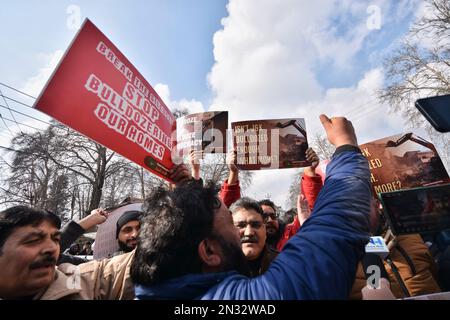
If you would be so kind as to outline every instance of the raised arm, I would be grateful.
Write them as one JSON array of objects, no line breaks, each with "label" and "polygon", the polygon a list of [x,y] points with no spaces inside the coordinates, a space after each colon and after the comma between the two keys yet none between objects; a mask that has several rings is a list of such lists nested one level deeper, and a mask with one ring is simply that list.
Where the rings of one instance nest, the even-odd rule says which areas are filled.
[{"label": "raised arm", "polygon": [[369,239],[370,174],[367,160],[360,154],[352,125],[344,118],[335,118],[329,119],[325,116],[320,117],[331,143],[335,145],[337,149],[327,169],[327,178],[316,202],[311,217],[307,220],[298,233],[289,240],[283,250],[272,263],[268,271],[259,277],[249,280],[237,275],[229,280],[219,284],[218,288],[225,286],[224,290],[216,290],[217,295],[211,298],[250,299],[347,299],[354,280],[357,264]]},{"label": "raised arm", "polygon": [[99,208],[91,211],[90,215],[87,216],[79,221],[78,223],[74,221],[70,221],[61,231],[60,250],[62,252],[68,248],[73,243],[82,235],[88,230],[94,226],[98,225],[106,221],[108,214],[105,210]]},{"label": "raised arm", "polygon": [[229,169],[229,175],[227,179],[223,184],[220,191],[220,197],[223,201],[227,207],[236,201],[241,198],[241,193],[239,181],[239,171],[236,165],[236,150],[231,150],[227,155],[226,161]]},{"label": "raised arm", "polygon": [[200,180],[201,179],[200,174],[200,161],[203,157],[203,152],[201,151],[191,150],[189,156],[189,162],[191,169],[191,173],[192,177],[196,180]]}]

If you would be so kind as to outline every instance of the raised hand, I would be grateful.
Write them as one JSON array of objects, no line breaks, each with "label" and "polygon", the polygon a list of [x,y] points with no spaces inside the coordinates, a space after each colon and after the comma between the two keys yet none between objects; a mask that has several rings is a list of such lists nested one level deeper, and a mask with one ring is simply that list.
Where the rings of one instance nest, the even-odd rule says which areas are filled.
[{"label": "raised hand", "polygon": [[330,119],[325,114],[320,115],[320,120],[326,132],[329,142],[335,146],[336,148],[343,145],[351,145],[358,146],[357,140],[353,126],[350,121],[343,117],[334,117]]},{"label": "raised hand", "polygon": [[78,222],[78,223],[84,230],[88,230],[94,226],[101,224],[107,220],[108,216],[108,212],[102,208],[98,208],[91,211],[90,215],[87,216]]}]

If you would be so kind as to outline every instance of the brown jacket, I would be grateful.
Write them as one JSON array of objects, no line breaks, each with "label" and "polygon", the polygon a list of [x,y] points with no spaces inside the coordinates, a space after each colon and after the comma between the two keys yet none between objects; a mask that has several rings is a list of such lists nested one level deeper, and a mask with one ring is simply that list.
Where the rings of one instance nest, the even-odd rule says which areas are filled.
[{"label": "brown jacket", "polygon": [[134,255],[135,250],[132,252],[99,261],[91,261],[77,266],[69,264],[62,264],[57,267],[54,281],[45,290],[34,297],[35,300],[57,300],[61,299],[68,300],[129,300],[134,299],[134,288],[130,276],[130,268]]},{"label": "brown jacket", "polygon": [[[411,296],[415,296],[442,292],[436,280],[436,267],[433,258],[424,242],[419,234],[396,236],[396,244],[390,251],[390,256],[402,279]],[[366,279],[360,262],[357,269],[356,278],[351,292],[350,299],[362,299],[361,289],[366,285]],[[391,285],[391,290],[397,298],[405,297],[397,280],[394,272],[389,264],[386,261],[384,264],[390,279]]]}]

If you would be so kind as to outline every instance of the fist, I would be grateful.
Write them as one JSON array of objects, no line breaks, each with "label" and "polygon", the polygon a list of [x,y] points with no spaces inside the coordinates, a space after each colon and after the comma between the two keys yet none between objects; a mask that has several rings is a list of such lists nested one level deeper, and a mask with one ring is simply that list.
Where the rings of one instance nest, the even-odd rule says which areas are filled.
[{"label": "fist", "polygon": [[312,148],[308,148],[306,151],[306,160],[311,163],[311,169],[316,169],[319,163],[319,158],[315,152]]},{"label": "fist", "polygon": [[179,185],[184,183],[190,180],[192,180],[192,176],[190,172],[187,168],[185,164],[181,164],[176,166],[175,166],[170,170],[169,174],[169,178],[173,180],[176,185]]},{"label": "fist", "polygon": [[92,210],[89,216],[90,219],[93,224],[98,225],[106,221],[108,216],[108,212],[101,208],[96,209]]},{"label": "fist", "polygon": [[238,172],[238,169],[236,165],[237,153],[234,149],[230,151],[229,151],[226,158],[226,162],[231,172]]},{"label": "fist", "polygon": [[200,160],[204,159],[203,158],[203,151],[201,150],[191,150],[189,154],[189,161],[190,165],[200,165]]},{"label": "fist", "polygon": [[334,117],[330,119],[325,114],[320,115],[320,120],[326,132],[329,142],[335,146],[336,148],[340,146],[348,144],[351,145],[358,146],[356,137],[352,123],[344,117]]},{"label": "fist", "polygon": [[101,208],[99,208],[91,211],[91,213],[87,216],[79,221],[78,223],[84,230],[88,230],[93,227],[98,225],[106,221],[108,217],[108,212]]}]

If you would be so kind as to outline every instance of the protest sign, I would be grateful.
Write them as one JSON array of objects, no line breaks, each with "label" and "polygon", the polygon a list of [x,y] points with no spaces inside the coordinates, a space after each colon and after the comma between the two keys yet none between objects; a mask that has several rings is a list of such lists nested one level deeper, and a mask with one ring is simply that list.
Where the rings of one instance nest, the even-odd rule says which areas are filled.
[{"label": "protest sign", "polygon": [[270,120],[260,120],[237,122],[232,123],[233,137],[233,141],[234,147],[237,153],[237,167],[242,170],[278,169],[310,166],[310,163],[306,159],[306,152],[308,145],[304,119],[272,119]]},{"label": "protest sign", "polygon": [[228,116],[228,112],[220,111],[215,111],[211,112],[207,112],[191,114],[177,119],[177,136],[176,143],[177,151],[181,152],[181,156],[188,155],[190,150],[204,151],[204,153],[225,153],[227,150],[226,144],[227,140]]},{"label": "protest sign", "polygon": [[433,144],[411,133],[407,133],[388,137],[364,144],[360,145],[361,152],[368,160],[371,173],[371,182],[375,193],[387,192],[442,183],[449,181],[449,176]]},{"label": "protest sign", "polygon": [[168,172],[173,166],[171,152],[173,147],[172,136],[176,124],[174,116],[151,86],[131,63],[107,37],[87,18],[77,35],[71,44],[34,105],[34,107],[79,132],[167,180]]}]

